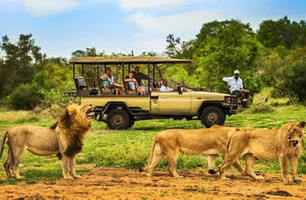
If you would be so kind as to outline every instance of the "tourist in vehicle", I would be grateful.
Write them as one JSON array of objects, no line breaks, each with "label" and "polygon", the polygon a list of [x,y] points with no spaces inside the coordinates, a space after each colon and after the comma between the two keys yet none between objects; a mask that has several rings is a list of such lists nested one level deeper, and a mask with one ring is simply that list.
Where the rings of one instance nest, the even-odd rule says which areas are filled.
[{"label": "tourist in vehicle", "polygon": [[115,83],[114,78],[114,77],[111,72],[111,68],[106,68],[106,72],[100,77],[103,81],[104,87],[109,89],[113,89],[114,87],[115,91],[115,94],[118,95],[123,95],[124,93],[123,94],[123,89],[122,85]]},{"label": "tourist in vehicle", "polygon": [[163,92],[168,92],[175,91],[170,87],[168,86],[168,82],[167,79],[163,79],[162,84],[161,88],[160,86],[160,91]]},{"label": "tourist in vehicle", "polygon": [[[137,66],[133,69],[135,70],[131,73],[133,73],[133,77],[137,80],[137,84],[138,83],[141,88],[142,86],[142,79],[149,80],[149,77],[146,75],[140,72],[139,71],[139,67]],[[144,90],[143,87],[142,89]]]},{"label": "tourist in vehicle", "polygon": [[143,96],[144,92],[140,86],[139,85],[137,81],[133,76],[133,72],[130,72],[128,76],[124,81],[128,83],[128,86],[129,90],[133,91],[137,91],[141,96],[142,94]]},{"label": "tourist in vehicle", "polygon": [[250,93],[250,91],[243,88],[243,82],[241,78],[239,77],[240,73],[239,70],[236,69],[234,72],[234,76],[230,77],[225,77],[224,76],[223,81],[227,83],[229,89],[231,94],[234,94],[238,96],[241,96],[242,100],[242,106],[244,107],[248,107],[247,100],[248,97]]}]

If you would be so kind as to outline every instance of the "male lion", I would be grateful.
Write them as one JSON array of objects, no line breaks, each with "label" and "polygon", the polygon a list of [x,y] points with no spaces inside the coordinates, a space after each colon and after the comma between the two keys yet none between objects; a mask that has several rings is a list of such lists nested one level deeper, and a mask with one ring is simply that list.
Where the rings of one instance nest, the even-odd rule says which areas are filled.
[{"label": "male lion", "polygon": [[[147,166],[143,169],[148,173],[146,174],[150,177],[154,168],[164,156],[167,156],[169,165],[169,170],[172,176],[179,177],[175,169],[178,156],[180,151],[189,154],[208,154],[208,158],[209,172],[212,173],[214,168],[216,159],[218,155],[224,156],[227,150],[228,140],[232,133],[236,131],[236,128],[224,127],[216,125],[208,129],[197,129],[191,130],[177,129],[167,130],[160,132],[155,136],[151,149],[150,155]],[[235,162],[234,165],[241,173],[244,171],[238,162]]]},{"label": "male lion", "polygon": [[4,136],[2,143],[0,154],[0,158],[1,158],[3,151],[5,141],[7,138],[8,150],[8,155],[4,167],[8,177],[21,178],[17,168],[22,155],[26,149],[34,154],[44,156],[54,154],[62,155],[62,167],[63,177],[66,179],[70,179],[80,177],[76,174],[75,167],[75,155],[81,151],[82,147],[82,143],[85,133],[91,128],[91,118],[93,115],[93,109],[88,105],[83,106],[71,105],[65,111],[50,128],[34,126],[19,126],[9,129]]},{"label": "male lion", "polygon": [[258,176],[254,173],[253,168],[256,159],[263,160],[270,160],[278,157],[282,172],[283,180],[286,184],[292,182],[292,178],[288,175],[287,162],[289,159],[292,169],[293,182],[298,182],[302,180],[297,177],[297,167],[299,155],[303,148],[303,137],[305,122],[301,122],[293,123],[288,123],[284,125],[278,130],[259,129],[238,131],[233,134],[229,141],[228,152],[225,156],[223,164],[219,168],[220,177],[224,180],[224,170],[237,161],[240,157],[244,156],[246,163],[246,173],[258,181],[264,178],[262,176]]}]

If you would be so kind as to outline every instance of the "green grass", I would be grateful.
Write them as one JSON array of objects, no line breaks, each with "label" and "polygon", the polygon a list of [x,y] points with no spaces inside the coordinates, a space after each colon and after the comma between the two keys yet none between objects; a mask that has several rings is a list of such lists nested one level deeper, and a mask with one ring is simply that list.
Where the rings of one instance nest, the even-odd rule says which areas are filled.
[{"label": "green grass", "polygon": [[[149,120],[136,122],[132,129],[123,131],[109,131],[104,123],[94,122],[91,130],[86,137],[84,144],[83,152],[77,156],[77,164],[92,164],[95,166],[119,167],[128,168],[139,168],[145,166],[150,150],[152,140],[155,134],[161,130],[175,128],[190,129],[203,127],[199,121],[189,121],[183,120],[179,121],[171,120]],[[289,121],[297,121],[306,120],[306,106],[300,105],[281,106],[273,107],[273,113],[251,113],[247,111],[226,118],[226,125],[238,127],[261,128],[278,128]],[[21,173],[25,178],[23,180],[29,183],[33,183],[40,180],[53,180],[61,178],[61,165],[57,160],[56,156],[48,156],[44,157],[33,155],[27,151],[22,158],[21,163],[19,168]],[[54,120],[38,120],[39,118],[29,112],[21,111],[12,111],[0,110],[0,126],[1,136],[9,128],[14,126],[23,124],[43,126],[49,126]],[[188,155],[180,154],[177,165],[178,169],[192,169],[200,167],[207,167],[207,162],[205,157],[198,155]],[[271,173],[280,173],[278,160],[270,161],[257,161],[256,170],[262,170]],[[4,154],[0,162],[0,184],[17,184],[16,180],[7,179],[4,171],[2,167],[6,156],[6,148]],[[306,154],[304,145],[304,150],[299,161],[299,172],[306,174]],[[164,169],[167,167],[167,160],[165,158],[157,167]],[[81,167],[80,172],[88,171],[89,169]],[[217,164],[221,163],[222,159],[218,158]]]}]

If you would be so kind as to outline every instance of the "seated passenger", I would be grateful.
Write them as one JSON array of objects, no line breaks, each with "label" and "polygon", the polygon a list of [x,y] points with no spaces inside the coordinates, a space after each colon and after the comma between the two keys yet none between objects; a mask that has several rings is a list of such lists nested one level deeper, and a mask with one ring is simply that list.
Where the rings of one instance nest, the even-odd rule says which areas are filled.
[{"label": "seated passenger", "polygon": [[109,68],[107,68],[105,73],[100,77],[103,81],[104,87],[109,89],[113,89],[114,87],[115,91],[115,94],[118,95],[118,94],[123,95],[124,93],[123,94],[123,89],[122,85],[118,84],[114,82],[114,77],[111,73],[111,69]]},{"label": "seated passenger", "polygon": [[145,94],[144,93],[142,89],[139,85],[137,81],[133,76],[133,72],[130,72],[129,75],[124,81],[128,83],[129,90],[134,91],[136,91],[141,95]]},{"label": "seated passenger", "polygon": [[162,84],[161,88],[160,86],[160,91],[163,92],[168,92],[175,91],[170,87],[168,87],[168,83],[167,79],[163,79]]},{"label": "seated passenger", "polygon": [[242,97],[242,106],[244,107],[248,107],[247,103],[247,99],[250,93],[250,91],[245,89],[243,89],[243,82],[241,78],[239,78],[239,74],[240,74],[239,70],[236,69],[234,72],[234,76],[230,77],[225,77],[224,76],[223,81],[227,83],[229,90],[230,88],[230,93],[233,94],[237,95]]}]

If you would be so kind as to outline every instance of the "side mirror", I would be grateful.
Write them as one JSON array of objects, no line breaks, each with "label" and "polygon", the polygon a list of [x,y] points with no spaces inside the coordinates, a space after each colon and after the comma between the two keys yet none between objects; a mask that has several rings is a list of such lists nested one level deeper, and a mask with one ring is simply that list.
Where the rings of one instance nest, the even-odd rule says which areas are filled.
[{"label": "side mirror", "polygon": [[177,90],[179,94],[182,94],[184,89],[184,87],[180,86],[178,86]]}]

